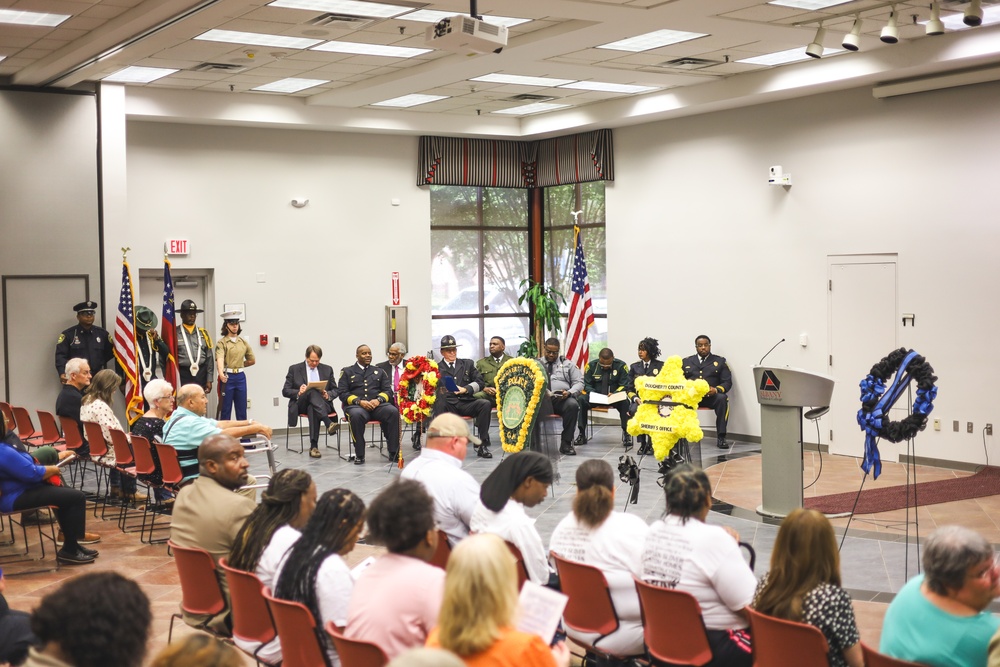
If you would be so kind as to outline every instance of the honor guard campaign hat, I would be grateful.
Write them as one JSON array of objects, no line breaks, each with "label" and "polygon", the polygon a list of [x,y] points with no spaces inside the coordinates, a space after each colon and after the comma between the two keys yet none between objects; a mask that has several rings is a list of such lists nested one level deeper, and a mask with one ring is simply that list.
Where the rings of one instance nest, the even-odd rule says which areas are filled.
[{"label": "honor guard campaign hat", "polygon": [[144,331],[148,331],[156,328],[158,321],[156,314],[150,309],[147,307],[141,305],[136,307],[135,316],[136,327],[140,330]]},{"label": "honor guard campaign hat", "polygon": [[183,313],[187,312],[196,313],[201,313],[205,311],[198,308],[195,302],[190,299],[185,299],[182,303],[180,308],[178,312]]},{"label": "honor guard campaign hat", "polygon": [[439,346],[441,350],[448,349],[453,349],[457,348],[457,343],[455,338],[451,335],[446,335],[441,338]]},{"label": "honor guard campaign hat", "polygon": [[98,307],[98,303],[94,301],[85,301],[77,304],[72,308],[77,314],[84,313],[94,313]]}]

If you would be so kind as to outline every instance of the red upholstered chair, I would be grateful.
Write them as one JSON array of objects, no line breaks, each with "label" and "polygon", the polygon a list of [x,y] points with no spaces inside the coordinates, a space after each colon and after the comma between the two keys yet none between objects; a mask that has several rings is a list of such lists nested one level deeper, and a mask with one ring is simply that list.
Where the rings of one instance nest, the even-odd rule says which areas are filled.
[{"label": "red upholstered chair", "polygon": [[[262,647],[277,638],[277,631],[270,610],[262,592],[264,587],[259,578],[253,573],[236,569],[229,566],[224,557],[219,562],[228,584],[233,625],[233,636],[244,641],[259,643]],[[264,661],[254,651],[253,656],[259,663]],[[276,663],[265,664],[280,664],[280,660]]]},{"label": "red upholstered chair", "polygon": [[331,621],[323,627],[331,637],[341,662],[342,667],[383,667],[388,664],[389,658],[377,644],[361,640],[347,638]]},{"label": "red upholstered chair", "polygon": [[522,554],[518,547],[511,542],[505,540],[506,545],[516,559],[516,565],[518,580],[518,589],[520,590],[529,578]]},{"label": "red upholstered chair", "polygon": [[58,449],[65,449],[65,442],[59,430],[55,417],[52,413],[41,410],[37,410],[42,434],[42,440],[40,445],[47,445],[52,446]]},{"label": "red upholstered chair", "polygon": [[[188,614],[214,616],[223,612],[228,606],[220,585],[214,559],[207,551],[198,548],[182,547],[169,540],[168,543],[173,553],[179,576],[182,596],[181,609]],[[168,634],[168,645],[172,639],[173,624],[176,618],[183,618],[181,613],[173,613],[171,619]],[[197,628],[221,637],[204,623]]]},{"label": "red upholstered chair", "polygon": [[677,665],[698,666],[706,664],[713,658],[699,603],[690,593],[652,585],[636,578],[635,583],[640,602],[646,647],[652,657],[659,661]]},{"label": "red upholstered chair", "polygon": [[452,550],[446,534],[443,530],[437,529],[438,539],[438,544],[434,555],[430,561],[430,564],[445,570]]},{"label": "red upholstered chair", "polygon": [[0,411],[7,422],[8,428],[16,428],[16,424],[11,405],[6,402],[0,402]]},{"label": "red upholstered chair", "polygon": [[273,597],[270,590],[265,587],[262,592],[268,604],[277,629],[282,651],[282,667],[329,667],[326,652],[317,632],[317,627],[312,614],[307,607],[297,602],[282,600]]},{"label": "red upholstered chair", "polygon": [[754,667],[800,667],[804,665],[828,665],[828,644],[825,637],[819,629],[812,625],[780,619],[764,615],[749,609],[754,661]]},{"label": "red upholstered chair", "polygon": [[28,410],[22,407],[11,406],[12,413],[18,436],[24,444],[32,446],[42,446],[43,433],[35,429]]},{"label": "red upholstered chair", "polygon": [[[94,516],[97,516],[98,505],[103,506],[101,518],[104,519],[104,510],[106,510],[109,492],[108,465],[102,460],[107,456],[109,449],[100,425],[94,422],[83,421],[85,435],[90,447],[90,461],[93,465],[97,481],[97,487],[94,510]],[[86,461],[81,461],[80,465],[86,468]],[[102,482],[104,483],[104,495],[101,494]]]},{"label": "red upholstered chair", "polygon": [[913,662],[895,658],[880,653],[863,642],[861,642],[861,646],[865,667],[924,667],[919,663]]}]

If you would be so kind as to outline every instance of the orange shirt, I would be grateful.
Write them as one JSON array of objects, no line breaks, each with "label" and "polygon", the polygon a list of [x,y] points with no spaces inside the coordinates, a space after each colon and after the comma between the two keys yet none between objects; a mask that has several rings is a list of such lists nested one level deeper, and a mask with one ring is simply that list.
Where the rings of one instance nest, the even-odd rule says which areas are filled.
[{"label": "orange shirt", "polygon": [[[489,648],[479,653],[462,658],[467,667],[556,667],[555,659],[549,646],[537,635],[526,633],[509,628],[501,629],[500,638]],[[438,638],[438,628],[435,628],[428,637],[426,646],[432,648],[442,648]]]}]

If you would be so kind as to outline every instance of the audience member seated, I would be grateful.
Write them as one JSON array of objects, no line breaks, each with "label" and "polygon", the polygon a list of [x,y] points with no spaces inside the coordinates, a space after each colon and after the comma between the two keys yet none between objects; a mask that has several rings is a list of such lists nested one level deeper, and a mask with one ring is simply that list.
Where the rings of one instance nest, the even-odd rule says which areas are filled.
[{"label": "audience member seated", "polygon": [[534,507],[544,500],[554,477],[552,463],[542,454],[530,451],[521,451],[505,458],[483,482],[478,503],[473,515],[470,527],[472,533],[492,533],[513,544],[520,550],[528,576],[533,582],[558,588],[557,577],[549,566],[547,553],[541,538],[535,526],[535,520],[527,515],[524,507]]},{"label": "audience member seated", "polygon": [[458,657],[449,651],[443,649],[423,648],[413,648],[391,660],[387,667],[464,667],[465,663]]},{"label": "audience member seated", "polygon": [[716,416],[717,444],[720,449],[728,449],[732,444],[726,440],[729,405],[728,395],[732,387],[731,372],[725,358],[711,353],[711,339],[706,335],[699,335],[696,339],[696,354],[682,360],[684,376],[689,380],[704,379],[709,385],[709,391],[701,400],[698,407],[705,407],[715,410]]},{"label": "audience member seated", "polygon": [[[273,592],[276,598],[300,602],[311,611],[318,628],[331,621],[340,628],[347,624],[348,605],[354,584],[351,571],[343,559],[354,547],[364,525],[365,505],[359,497],[347,489],[339,488],[328,491],[321,496],[312,516],[303,528],[301,536],[292,547],[280,567]],[[339,667],[340,660],[326,632],[319,632],[321,640],[324,644],[332,667]]]},{"label": "audience member seated", "polygon": [[794,510],[782,521],[772,552],[770,571],[760,580],[753,605],[754,609],[769,616],[814,625],[822,631],[828,642],[830,667],[863,667],[863,658],[851,598],[841,587],[841,579],[838,545],[830,522],[821,512],[799,508]]},{"label": "audience member seated", "polygon": [[245,664],[240,653],[227,644],[209,635],[198,633],[194,633],[167,646],[153,660],[150,667],[241,667]]},{"label": "audience member seated", "polygon": [[[99,552],[81,545],[99,542],[101,538],[98,534],[86,532],[86,503],[84,493],[78,489],[56,484],[50,480],[59,476],[60,468],[55,465],[39,465],[31,455],[19,451],[6,440],[7,431],[6,422],[0,421],[0,512],[10,512],[38,507],[55,506],[62,546],[56,554],[60,562],[68,564],[84,564],[93,562]],[[57,458],[61,460],[74,455],[69,451],[59,453]]]},{"label": "audience member seated", "polygon": [[[99,424],[109,451],[101,460],[104,465],[114,466],[116,461],[111,439],[111,430],[117,430],[126,432],[126,438],[130,440],[127,432],[121,425],[111,406],[115,394],[121,385],[121,379],[115,371],[104,369],[93,376],[92,380],[83,397],[80,412],[81,421]],[[136,480],[128,475],[122,475],[116,470],[111,470],[109,474],[110,496],[115,497],[122,497],[130,501],[138,500]]]},{"label": "audience member seated", "polygon": [[[627,394],[630,402],[628,412],[630,418],[634,416],[641,402],[635,380],[641,376],[655,376],[660,372],[663,366],[663,362],[659,360],[660,352],[657,339],[646,337],[639,342],[638,347],[639,360],[630,365],[629,372]],[[648,434],[640,434],[637,439],[639,445],[638,456],[654,454]]]},{"label": "audience member seated", "polygon": [[751,603],[757,582],[739,549],[738,538],[732,529],[705,524],[711,505],[711,490],[708,478],[703,470],[685,464],[674,469],[666,478],[664,486],[667,516],[651,525],[642,554],[642,580],[652,584],[684,591],[694,596],[700,605],[713,655],[708,667],[750,667],[752,662],[747,608]]},{"label": "audience member seated", "polygon": [[[606,578],[619,622],[618,630],[599,639],[596,646],[617,655],[627,656],[644,654],[644,640],[640,606],[633,577],[640,577],[642,550],[649,527],[637,515],[614,511],[614,491],[616,478],[610,465],[602,459],[592,459],[584,462],[576,471],[577,494],[574,498],[572,512],[562,519],[553,532],[549,549],[565,559],[591,565],[601,570]],[[583,641],[591,644],[600,637],[594,633],[577,637]],[[576,633],[567,628],[570,638],[577,638]]]},{"label": "audience member seated", "polygon": [[441,647],[458,655],[468,667],[569,667],[570,651],[562,640],[549,649],[549,639],[514,629],[518,603],[517,576],[514,562],[502,539],[494,535],[485,534],[472,536],[458,545],[449,558],[445,583],[445,591],[438,625],[428,638],[427,646],[433,648]]},{"label": "audience member seated", "polygon": [[[235,492],[247,482],[249,465],[240,442],[230,435],[218,434],[207,437],[197,450],[200,474],[193,482],[180,490],[173,508],[169,539],[180,546],[201,548],[210,553],[215,561],[230,554],[239,531],[256,506],[254,500]],[[207,625],[218,632],[229,633],[229,607],[214,617],[184,614],[184,622],[194,626]],[[220,570],[219,577],[224,595],[229,598],[225,579]]]},{"label": "audience member seated", "polygon": [[[207,417],[208,399],[202,387],[194,383],[181,387],[177,394],[177,407],[163,428],[163,442],[169,444],[178,450],[178,456],[185,480],[194,478],[199,472],[198,446],[209,436],[223,434],[238,438],[253,435],[261,435],[269,440],[272,435],[272,429],[266,425],[255,423],[253,419],[245,420],[225,420],[219,421]],[[253,485],[254,481],[251,476],[246,483]]]},{"label": "audience member seated", "polygon": [[[589,397],[595,393],[607,396],[627,390],[629,377],[628,368],[623,360],[617,359],[610,348],[604,348],[600,351],[598,359],[590,362],[584,374],[584,392],[579,399],[581,409],[579,417],[580,433],[585,434],[588,415],[591,405]],[[629,401],[626,397],[607,406],[618,411],[622,435],[622,442],[626,451],[632,448],[632,440],[626,429],[629,416]]]},{"label": "audience member seated", "polygon": [[[311,516],[317,504],[317,491],[315,483],[307,472],[297,469],[281,469],[270,481],[267,489],[262,495],[261,502],[250,515],[237,535],[227,562],[233,568],[256,574],[264,586],[273,589],[275,573],[282,559],[300,535],[301,530]],[[282,658],[280,643],[277,638],[265,646],[236,637],[234,641],[239,648],[270,664],[280,663]]]},{"label": "audience member seated", "polygon": [[433,419],[427,430],[427,443],[420,456],[408,463],[401,473],[401,478],[416,480],[423,484],[433,499],[436,524],[447,536],[452,548],[468,535],[473,513],[479,500],[480,486],[471,475],[462,468],[462,462],[466,459],[468,443],[479,444],[479,439],[472,435],[465,420],[455,414],[445,413]]},{"label": "audience member seated", "polygon": [[[319,430],[321,422],[326,428],[328,434],[333,435],[339,427],[339,420],[332,403],[337,396],[333,368],[328,365],[320,363],[323,353],[319,345],[310,345],[306,349],[304,362],[293,364],[289,367],[281,394],[289,399],[287,424],[289,428],[296,426],[300,415],[306,415],[309,429],[310,453],[311,458],[318,458],[322,456],[318,447]],[[322,389],[309,384],[319,382],[325,383]]]},{"label": "audience member seated", "polygon": [[380,424],[382,433],[386,440],[389,459],[393,460],[397,457],[400,437],[400,413],[392,401],[394,396],[389,377],[384,370],[371,365],[372,353],[368,345],[360,345],[356,350],[357,363],[342,369],[337,388],[337,392],[349,420],[355,451],[355,465],[365,464],[365,428],[368,421],[377,420]]},{"label": "audience member seated", "polygon": [[[573,439],[574,431],[579,420],[580,408],[579,398],[583,391],[584,386],[582,373],[576,365],[560,354],[560,342],[556,337],[545,340],[543,358],[539,360],[545,368],[549,379],[549,389],[553,411],[562,417],[563,427],[561,436],[560,453],[567,455],[576,455]],[[576,441],[576,445],[584,445],[587,441],[585,429],[581,428],[580,434]]]},{"label": "audience member seated", "polygon": [[345,631],[346,637],[376,643],[390,659],[412,647],[423,646],[431,629],[436,626],[444,590],[444,570],[429,564],[437,548],[438,536],[435,524],[432,499],[421,483],[412,480],[400,479],[386,487],[370,504],[367,516],[367,542],[385,546],[389,551],[362,572],[355,585],[350,601]]},{"label": "audience member seated", "polygon": [[160,379],[155,379],[147,383],[143,390],[143,396],[149,408],[143,415],[132,424],[131,434],[147,439],[151,446],[151,452],[155,466],[155,471],[148,475],[141,475],[139,479],[154,486],[153,491],[155,499],[159,502],[172,502],[173,494],[160,486],[163,482],[162,469],[157,450],[153,443],[162,442],[162,434],[165,421],[174,409],[174,398],[172,385],[167,381]]},{"label": "audience member seated", "polygon": [[884,618],[879,651],[893,657],[935,667],[984,667],[987,663],[989,642],[1000,626],[1000,618],[987,611],[987,607],[1000,593],[1000,568],[995,561],[992,547],[981,535],[964,527],[949,525],[936,529],[925,543],[922,556],[923,572],[906,583],[890,604]]},{"label": "audience member seated", "polygon": [[87,442],[80,415],[83,396],[83,392],[91,382],[91,372],[89,364],[86,359],[74,358],[66,362],[65,371],[66,382],[62,387],[56,401],[55,410],[57,416],[73,419],[78,425],[80,435],[84,443],[77,453],[82,457],[89,456],[89,446]]},{"label": "audience member seated", "polygon": [[[453,413],[471,418],[475,421],[478,435],[482,443],[475,448],[478,457],[488,459],[493,457],[489,449],[489,430],[492,412],[492,407],[487,400],[474,398],[474,394],[486,385],[471,359],[457,359],[457,342],[453,335],[446,335],[440,339],[440,351],[443,359],[439,364],[439,370],[442,377],[438,385],[436,400],[434,404],[434,416],[444,413]],[[445,377],[452,377],[457,387],[457,391],[452,391],[447,388]]]},{"label": "audience member seated", "polygon": [[27,612],[10,609],[3,593],[6,588],[6,581],[0,571],[0,665],[22,665],[26,660],[29,648],[38,645],[38,640],[31,629],[30,616]]},{"label": "audience member seated", "polygon": [[473,394],[474,398],[487,400],[492,408],[496,408],[496,393],[495,380],[501,366],[513,357],[505,353],[505,340],[499,336],[494,336],[489,341],[489,355],[477,361],[475,365],[485,384],[481,390]]},{"label": "audience member seated", "polygon": [[42,647],[31,649],[25,667],[139,667],[143,663],[152,617],[149,599],[137,583],[114,572],[96,572],[69,579],[58,588],[44,597],[31,615],[31,626]]}]

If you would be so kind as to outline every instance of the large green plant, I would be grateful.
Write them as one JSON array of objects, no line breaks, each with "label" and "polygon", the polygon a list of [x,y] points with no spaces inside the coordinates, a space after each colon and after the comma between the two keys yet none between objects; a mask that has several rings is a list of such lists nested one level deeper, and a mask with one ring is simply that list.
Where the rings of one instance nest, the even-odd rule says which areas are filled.
[{"label": "large green plant", "polygon": [[537,357],[546,337],[546,331],[553,336],[558,336],[562,329],[560,304],[565,302],[563,295],[559,292],[531,279],[526,279],[521,281],[519,288],[523,290],[518,300],[518,304],[522,305],[526,300],[534,309],[534,324],[533,335],[521,344],[518,351],[519,356],[531,358]]}]

